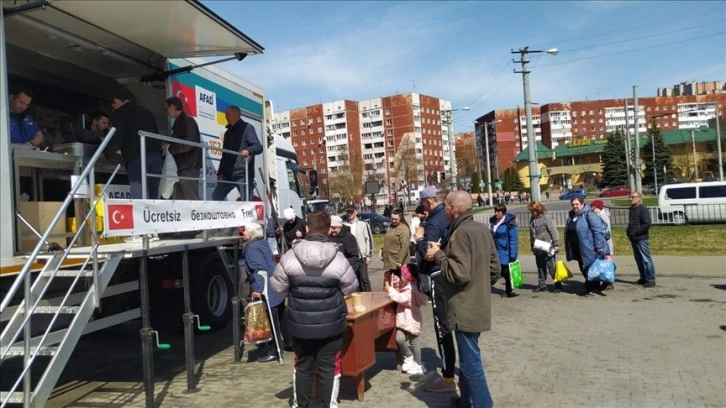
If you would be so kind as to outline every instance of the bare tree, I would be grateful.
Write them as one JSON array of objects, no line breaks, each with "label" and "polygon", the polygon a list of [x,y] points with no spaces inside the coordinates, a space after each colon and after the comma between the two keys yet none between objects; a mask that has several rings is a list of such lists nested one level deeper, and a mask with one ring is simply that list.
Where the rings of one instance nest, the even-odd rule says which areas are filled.
[{"label": "bare tree", "polygon": [[419,161],[417,157],[415,146],[415,138],[414,133],[410,132],[404,134],[397,148],[394,160],[395,164],[392,174],[399,182],[405,193],[407,205],[410,195],[410,185],[414,180],[418,185],[419,165]]},{"label": "bare tree", "polygon": [[339,150],[336,158],[337,166],[333,167],[329,176],[329,189],[331,198],[336,195],[345,203],[352,201],[357,201],[361,193],[361,183],[355,183],[355,179],[354,174],[351,170],[348,151],[343,150]]}]

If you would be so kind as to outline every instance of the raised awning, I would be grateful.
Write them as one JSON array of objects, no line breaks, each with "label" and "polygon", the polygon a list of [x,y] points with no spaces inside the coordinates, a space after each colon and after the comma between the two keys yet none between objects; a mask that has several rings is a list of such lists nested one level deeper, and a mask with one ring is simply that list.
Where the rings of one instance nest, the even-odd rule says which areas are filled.
[{"label": "raised awning", "polygon": [[[7,42],[21,48],[28,49],[46,57],[72,63],[113,78],[137,77],[165,68],[166,58],[173,58],[228,56],[236,53],[261,54],[264,48],[196,0],[150,1],[128,0],[114,1],[57,0],[45,7],[5,17],[5,27]],[[18,3],[13,0],[2,0],[2,5],[7,11]]]}]

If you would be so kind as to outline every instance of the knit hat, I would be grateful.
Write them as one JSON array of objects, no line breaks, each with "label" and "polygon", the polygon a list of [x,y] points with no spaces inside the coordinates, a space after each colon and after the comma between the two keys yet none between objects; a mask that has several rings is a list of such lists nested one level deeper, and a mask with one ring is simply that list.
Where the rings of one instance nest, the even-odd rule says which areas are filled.
[{"label": "knit hat", "polygon": [[595,200],[589,205],[593,208],[596,208],[601,210],[604,208],[604,204],[602,200]]},{"label": "knit hat", "polygon": [[341,217],[339,216],[334,215],[329,218],[331,218],[331,222],[330,226],[335,228],[339,228],[343,226],[343,221]]},{"label": "knit hat", "polygon": [[293,208],[285,208],[287,209],[283,210],[283,215],[286,220],[292,220],[296,218],[296,216],[295,212]]}]

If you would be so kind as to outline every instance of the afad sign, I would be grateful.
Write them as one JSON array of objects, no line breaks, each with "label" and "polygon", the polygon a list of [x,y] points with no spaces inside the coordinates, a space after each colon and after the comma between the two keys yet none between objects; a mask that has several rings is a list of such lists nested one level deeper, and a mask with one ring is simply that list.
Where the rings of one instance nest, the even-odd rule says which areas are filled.
[{"label": "afad sign", "polygon": [[259,202],[221,201],[144,200],[128,200],[104,199],[104,237],[123,236],[186,231],[196,231],[243,226],[252,222],[265,224],[265,214],[264,205]]}]

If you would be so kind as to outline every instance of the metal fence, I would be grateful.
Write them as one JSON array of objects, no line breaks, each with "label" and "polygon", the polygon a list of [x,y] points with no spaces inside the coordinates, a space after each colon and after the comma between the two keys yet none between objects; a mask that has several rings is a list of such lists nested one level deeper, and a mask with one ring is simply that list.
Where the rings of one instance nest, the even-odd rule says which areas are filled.
[{"label": "metal fence", "polygon": [[[698,210],[694,207],[686,211],[686,217],[688,221],[699,222],[726,222],[726,204],[718,204],[714,205],[698,205]],[[608,208],[610,213],[611,225],[627,225],[629,218],[629,208]],[[659,211],[658,207],[647,207],[650,215],[652,224],[674,224],[681,223],[678,217],[662,217],[665,219],[659,219]],[[569,211],[548,211],[558,227],[564,227],[566,221],[568,217]],[[524,212],[515,212],[517,223],[519,228],[529,228],[531,214],[528,211]],[[475,220],[489,226],[489,219],[493,213],[479,213],[474,215]],[[689,217],[688,214],[699,215],[699,217]]]}]

